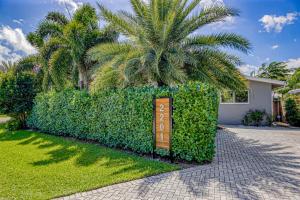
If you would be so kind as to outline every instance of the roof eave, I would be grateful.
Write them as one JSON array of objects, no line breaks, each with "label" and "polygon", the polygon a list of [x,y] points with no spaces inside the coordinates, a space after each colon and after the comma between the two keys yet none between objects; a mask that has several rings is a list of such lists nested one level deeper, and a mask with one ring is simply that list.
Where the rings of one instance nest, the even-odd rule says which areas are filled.
[{"label": "roof eave", "polygon": [[286,85],[286,82],[282,81],[274,80],[272,79],[260,78],[248,76],[245,76],[246,79],[252,81],[267,83],[272,84],[273,87],[281,87]]}]

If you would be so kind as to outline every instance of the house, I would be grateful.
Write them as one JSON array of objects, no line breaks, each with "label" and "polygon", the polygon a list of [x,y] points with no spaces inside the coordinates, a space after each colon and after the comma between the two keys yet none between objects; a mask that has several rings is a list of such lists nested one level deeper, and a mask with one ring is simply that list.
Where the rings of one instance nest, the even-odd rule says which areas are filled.
[{"label": "house", "polygon": [[237,125],[242,123],[242,120],[247,112],[251,109],[254,110],[264,110],[268,115],[273,116],[277,116],[277,105],[280,105],[280,103],[275,105],[275,102],[273,102],[274,93],[274,89],[284,86],[285,82],[281,81],[262,78],[259,78],[246,76],[247,82],[248,90],[240,92],[228,91],[222,93],[221,98],[219,109],[219,124],[228,124]]}]

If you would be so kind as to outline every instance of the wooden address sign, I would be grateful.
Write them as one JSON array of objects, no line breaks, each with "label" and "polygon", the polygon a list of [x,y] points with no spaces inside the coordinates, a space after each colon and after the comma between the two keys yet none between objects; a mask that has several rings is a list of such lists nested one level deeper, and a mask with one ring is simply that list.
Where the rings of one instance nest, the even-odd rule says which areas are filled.
[{"label": "wooden address sign", "polygon": [[164,149],[171,150],[171,144],[172,124],[172,98],[166,97],[162,98],[154,99],[154,128],[154,140],[155,148],[160,148]]}]

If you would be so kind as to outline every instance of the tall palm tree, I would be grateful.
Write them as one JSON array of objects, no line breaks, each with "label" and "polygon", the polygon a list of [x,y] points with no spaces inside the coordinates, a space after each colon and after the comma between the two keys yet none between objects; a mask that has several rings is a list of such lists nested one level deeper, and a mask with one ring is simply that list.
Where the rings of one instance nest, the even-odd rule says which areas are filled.
[{"label": "tall palm tree", "polygon": [[208,8],[204,8],[199,12],[194,12],[201,0],[149,0],[147,4],[144,0],[130,0],[134,13],[129,13],[125,11],[121,11],[117,13],[113,13],[102,5],[98,4],[102,17],[126,38],[126,39],[117,43],[110,43],[99,45],[90,50],[89,54],[91,59],[97,61],[101,64],[111,62],[113,67],[121,69],[124,75],[125,85],[148,84],[162,86],[167,85],[171,85],[184,82],[188,80],[199,80],[209,82],[222,87],[227,87],[237,89],[244,85],[240,74],[235,66],[241,63],[240,58],[221,51],[225,46],[234,49],[247,53],[250,49],[250,45],[249,41],[238,35],[231,33],[223,33],[208,35],[204,35],[200,34],[199,29],[211,23],[223,21],[226,17],[239,15],[237,10],[224,7],[216,6]]},{"label": "tall palm tree", "polygon": [[52,12],[48,14],[43,22],[39,26],[36,32],[28,35],[28,40],[39,49],[39,56],[36,60],[42,68],[44,77],[43,84],[45,89],[52,85],[58,90],[62,89],[67,83],[71,83],[82,89],[87,89],[91,78],[91,71],[94,65],[94,63],[86,59],[87,50],[97,44],[114,41],[117,36],[115,32],[109,28],[102,29],[101,31],[98,25],[98,18],[95,9],[89,5],[87,3],[75,12],[71,20],[69,20],[62,14],[56,12]]},{"label": "tall palm tree", "polygon": [[287,64],[283,62],[272,62],[268,65],[264,63],[259,69],[258,73],[258,77],[263,78],[275,79],[276,80],[286,81],[289,76],[290,71],[291,70],[287,69]]},{"label": "tall palm tree", "polygon": [[[42,86],[45,91],[51,88],[58,89],[63,87],[63,83],[58,84],[53,81],[55,78],[54,74],[51,73],[51,66],[50,68],[49,63],[52,53],[58,48],[53,43],[53,38],[58,37],[63,37],[63,29],[69,22],[69,21],[64,14],[57,12],[49,12],[43,21],[39,25],[36,31],[32,32],[27,35],[27,40],[34,46],[38,49],[38,53],[36,55],[32,55],[24,58],[20,62],[18,67],[18,71],[32,70],[36,67],[39,67],[42,81]],[[68,79],[61,74],[62,80]]]}]

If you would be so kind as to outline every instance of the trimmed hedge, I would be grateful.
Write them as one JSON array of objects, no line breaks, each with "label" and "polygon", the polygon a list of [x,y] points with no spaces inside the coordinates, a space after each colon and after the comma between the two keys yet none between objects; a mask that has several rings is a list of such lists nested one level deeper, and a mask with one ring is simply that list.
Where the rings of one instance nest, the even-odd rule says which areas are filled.
[{"label": "trimmed hedge", "polygon": [[[147,87],[104,91],[95,95],[90,95],[86,92],[73,90],[68,90],[57,93],[52,92],[44,94],[39,94],[36,98],[34,108],[28,120],[28,126],[51,134],[69,136],[82,139],[89,139],[97,141],[107,146],[133,150],[138,153],[150,153],[153,151],[152,138],[152,99],[154,94],[157,97],[171,95],[174,99],[174,127],[172,141],[172,145],[173,153],[176,157],[190,161],[194,160],[200,162],[213,160],[215,146],[214,142],[216,130],[219,98],[217,90],[209,85],[196,83],[191,83],[171,89]],[[161,154],[167,153],[162,151],[156,151]]]}]

